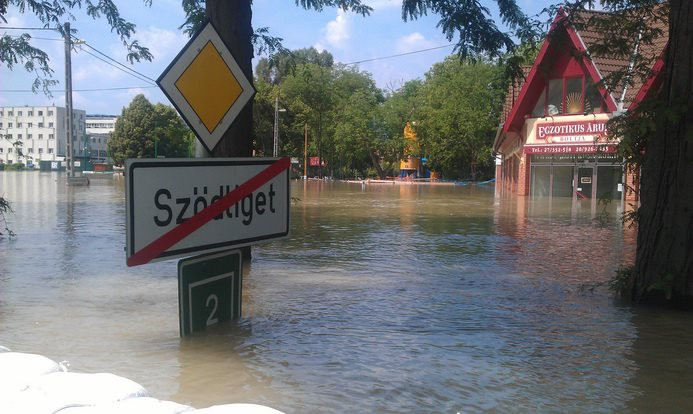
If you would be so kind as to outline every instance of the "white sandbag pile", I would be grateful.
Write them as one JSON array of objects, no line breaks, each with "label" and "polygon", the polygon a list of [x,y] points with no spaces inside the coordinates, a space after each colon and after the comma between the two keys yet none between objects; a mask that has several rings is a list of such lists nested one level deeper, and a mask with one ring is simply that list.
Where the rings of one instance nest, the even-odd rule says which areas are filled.
[{"label": "white sandbag pile", "polygon": [[119,414],[123,413],[138,414],[276,414],[281,412],[268,407],[252,404],[230,404],[214,406],[198,410],[186,405],[151,398],[146,390],[140,385],[128,379],[107,373],[88,374],[68,372],[64,364],[59,364],[41,355],[12,352],[8,349],[0,346],[0,414]]}]

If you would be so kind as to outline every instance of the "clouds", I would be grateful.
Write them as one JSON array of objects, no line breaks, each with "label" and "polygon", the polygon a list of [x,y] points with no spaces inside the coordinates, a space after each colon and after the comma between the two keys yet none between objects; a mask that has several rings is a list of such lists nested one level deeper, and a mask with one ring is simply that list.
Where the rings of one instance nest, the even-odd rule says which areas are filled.
[{"label": "clouds", "polygon": [[335,19],[327,23],[323,33],[325,33],[324,38],[332,47],[343,48],[350,37],[351,24],[350,23],[350,18],[348,14],[340,9],[337,11],[337,15]]},{"label": "clouds", "polygon": [[405,53],[428,48],[434,47],[437,45],[431,41],[426,39],[420,32],[414,32],[407,35],[401,37],[397,39],[396,44],[396,51],[399,53]]}]

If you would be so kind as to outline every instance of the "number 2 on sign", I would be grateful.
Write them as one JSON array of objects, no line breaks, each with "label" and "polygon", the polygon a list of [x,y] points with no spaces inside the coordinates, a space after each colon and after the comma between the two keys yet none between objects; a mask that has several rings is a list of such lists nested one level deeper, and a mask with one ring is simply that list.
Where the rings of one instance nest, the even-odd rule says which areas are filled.
[{"label": "number 2 on sign", "polygon": [[212,310],[206,322],[206,326],[209,326],[218,323],[218,319],[219,318],[215,317],[217,311],[218,301],[218,297],[214,294],[212,294],[208,296],[208,297],[205,304],[205,308],[210,306],[210,302],[213,302],[212,309]]}]

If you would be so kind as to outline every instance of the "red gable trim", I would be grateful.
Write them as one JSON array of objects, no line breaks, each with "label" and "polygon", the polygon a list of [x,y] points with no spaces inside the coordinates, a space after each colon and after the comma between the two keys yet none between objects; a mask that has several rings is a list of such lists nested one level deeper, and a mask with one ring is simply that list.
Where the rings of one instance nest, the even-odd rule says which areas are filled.
[{"label": "red gable trim", "polygon": [[668,41],[653,67],[652,72],[638,92],[628,109],[630,111],[634,110],[650,93],[656,91],[663,82],[664,76],[665,55],[669,47],[669,43]]},{"label": "red gable trim", "polygon": [[[519,115],[520,109],[525,106],[524,101],[529,89],[537,74],[538,69],[544,58],[550,46],[549,36],[547,36],[521,90],[517,100],[513,106],[507,119],[504,124],[502,133],[505,134],[509,131]],[[566,22],[567,16],[561,7],[550,28],[549,33],[553,32],[560,24],[564,27],[572,44],[575,49],[584,54],[582,60],[589,74],[595,83],[599,82],[602,79],[593,61],[586,56],[586,49],[576,31]],[[617,107],[613,97],[602,87],[600,91],[605,100],[608,110],[614,112]]]}]

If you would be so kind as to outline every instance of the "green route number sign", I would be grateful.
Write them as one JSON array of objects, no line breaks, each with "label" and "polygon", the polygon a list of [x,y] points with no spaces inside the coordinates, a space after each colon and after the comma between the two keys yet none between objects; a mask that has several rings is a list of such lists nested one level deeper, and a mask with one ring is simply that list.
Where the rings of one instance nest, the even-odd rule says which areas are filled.
[{"label": "green route number sign", "polygon": [[209,326],[225,321],[239,318],[241,313],[241,299],[242,265],[241,254],[239,250],[234,250],[189,258],[180,260],[178,264],[180,324],[180,336],[188,336]]}]

